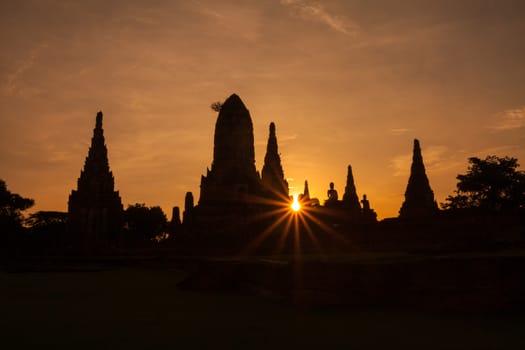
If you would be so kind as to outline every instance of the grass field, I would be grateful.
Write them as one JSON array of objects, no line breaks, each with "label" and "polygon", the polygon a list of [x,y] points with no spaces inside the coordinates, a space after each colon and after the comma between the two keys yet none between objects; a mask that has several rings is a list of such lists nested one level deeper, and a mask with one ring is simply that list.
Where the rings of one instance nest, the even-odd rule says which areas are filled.
[{"label": "grass field", "polygon": [[281,301],[254,296],[206,292],[179,291],[177,284],[185,274],[179,270],[123,268],[106,271],[82,272],[0,273],[0,349],[38,349],[42,348],[65,349],[240,349],[426,349],[525,349],[525,315],[449,315],[394,309],[357,309],[330,307],[297,307]]}]

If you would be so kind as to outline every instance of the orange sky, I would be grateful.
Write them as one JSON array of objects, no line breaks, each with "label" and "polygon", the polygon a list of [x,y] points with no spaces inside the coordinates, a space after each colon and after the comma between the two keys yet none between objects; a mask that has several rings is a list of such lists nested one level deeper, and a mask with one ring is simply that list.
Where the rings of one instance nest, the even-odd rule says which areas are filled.
[{"label": "orange sky", "polygon": [[301,191],[305,178],[309,181],[311,194],[325,200],[328,185],[332,180],[342,196],[348,163],[352,165],[359,196],[366,193],[380,218],[396,216],[401,205],[409,173],[413,138],[419,138],[431,186],[439,203],[455,189],[456,175],[466,171],[468,156],[509,155],[525,162],[525,3],[521,1],[415,1],[335,1],[278,0],[254,1],[13,1],[0,1],[0,174],[11,191],[36,199],[35,210],[66,210],[69,193],[75,186],[88,150],[97,111],[102,109],[110,164],[125,207],[136,202],[162,206],[169,217],[173,205],[183,206],[185,191],[192,191],[198,200],[200,177],[212,163],[214,126],[217,115],[208,106],[237,92],[249,109],[253,118],[257,169],[262,169],[269,122],[275,121],[284,171],[293,193]]}]

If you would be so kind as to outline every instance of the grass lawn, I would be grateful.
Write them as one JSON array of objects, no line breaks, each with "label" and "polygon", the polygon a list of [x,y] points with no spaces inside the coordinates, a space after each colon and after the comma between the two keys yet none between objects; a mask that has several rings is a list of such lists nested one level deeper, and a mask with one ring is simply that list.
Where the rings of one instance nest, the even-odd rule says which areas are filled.
[{"label": "grass lawn", "polygon": [[501,315],[473,316],[447,315],[395,309],[355,309],[331,307],[299,307],[261,297],[208,292],[180,291],[176,285],[184,275],[180,270],[155,270],[125,268],[106,271],[65,273],[55,272],[29,273],[0,273],[0,349],[38,348],[69,349],[213,349],[221,348],[236,349],[269,349],[273,348],[318,349],[525,349],[525,315]]}]

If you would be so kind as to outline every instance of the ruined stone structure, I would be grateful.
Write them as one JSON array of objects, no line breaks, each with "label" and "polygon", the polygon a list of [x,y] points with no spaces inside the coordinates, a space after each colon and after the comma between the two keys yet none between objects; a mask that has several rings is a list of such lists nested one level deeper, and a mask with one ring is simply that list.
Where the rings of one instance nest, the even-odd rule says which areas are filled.
[{"label": "ruined stone structure", "polygon": [[211,168],[207,172],[206,176],[201,177],[200,195],[198,203],[191,211],[190,221],[185,214],[183,225],[187,228],[193,240],[201,249],[226,252],[249,238],[244,236],[255,230],[253,223],[257,221],[255,217],[261,207],[264,192],[261,179],[255,167],[254,141],[252,120],[249,112],[238,95],[232,94],[221,106],[215,127],[213,161]]},{"label": "ruined stone structure", "polygon": [[191,224],[192,217],[194,208],[194,200],[192,192],[187,192],[185,196],[185,205],[183,215],[183,222],[186,224]]},{"label": "ruined stone structure", "polygon": [[284,173],[282,168],[280,156],[278,152],[278,147],[275,129],[275,125],[272,121],[269,128],[269,136],[267,145],[267,149],[265,157],[264,165],[262,169],[262,182],[266,196],[287,202],[289,199],[289,193],[288,184],[284,176]]},{"label": "ruined stone structure", "polygon": [[176,227],[180,226],[182,223],[180,216],[180,209],[178,206],[174,206],[172,209],[172,214],[171,218],[170,225]]},{"label": "ruined stone structure", "polygon": [[347,181],[346,182],[345,192],[342,199],[344,207],[348,209],[350,213],[356,215],[360,212],[361,206],[360,206],[358,197],[354,181],[351,165],[348,165]]},{"label": "ruined stone structure", "polygon": [[431,188],[426,174],[419,142],[416,138],[414,141],[413,156],[410,175],[405,194],[405,200],[399,212],[401,218],[416,218],[425,217],[434,214],[438,211],[438,207],[434,198],[434,194]]},{"label": "ruined stone structure", "polygon": [[215,128],[213,162],[211,168],[201,179],[201,189],[199,205],[218,204],[228,202],[241,202],[252,196],[261,194],[262,190],[260,178],[255,166],[253,127],[250,113],[238,95],[233,94],[223,103],[218,116]]},{"label": "ruined stone structure", "polygon": [[114,190],[114,177],[110,170],[102,125],[103,112],[97,112],[96,123],[89,151],[85,161],[84,167],[78,179],[77,190],[73,190],[69,197],[68,208],[68,233],[73,243],[86,251],[104,250],[116,245],[123,225],[123,208],[119,192]]}]

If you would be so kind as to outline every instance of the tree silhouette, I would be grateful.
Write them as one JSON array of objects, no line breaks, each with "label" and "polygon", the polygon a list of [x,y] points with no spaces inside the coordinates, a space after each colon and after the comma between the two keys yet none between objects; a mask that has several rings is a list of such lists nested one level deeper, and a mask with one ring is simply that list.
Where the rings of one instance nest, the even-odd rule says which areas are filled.
[{"label": "tree silhouette", "polygon": [[461,174],[457,176],[458,182],[455,194],[447,197],[445,202],[440,205],[445,209],[457,209],[474,208],[492,211],[510,210],[514,209],[525,208],[525,172],[516,170],[519,166],[517,158],[506,157],[488,156],[484,159],[473,157],[468,159],[470,164],[466,174]]},{"label": "tree silhouette", "polygon": [[67,212],[49,211],[39,211],[35,213],[30,214],[26,222],[31,228],[37,228],[39,229],[51,227],[57,225],[65,225],[67,221]]},{"label": "tree silhouette", "polygon": [[29,227],[29,234],[25,243],[28,249],[33,249],[33,252],[42,253],[49,249],[62,248],[68,244],[66,233],[68,214],[67,212],[49,211],[40,211],[30,214],[25,222]]},{"label": "tree silhouette", "polygon": [[130,238],[141,240],[151,240],[167,231],[168,220],[165,214],[159,206],[148,207],[144,204],[138,204],[129,205],[124,214],[126,227],[128,233],[131,237]]},{"label": "tree silhouette", "polygon": [[34,205],[34,199],[25,198],[8,190],[4,180],[0,179],[0,257],[3,256],[8,257],[16,253],[20,242],[21,234],[24,230],[23,223],[24,218],[22,212]]},{"label": "tree silhouette", "polygon": [[0,179],[0,232],[13,232],[21,230],[23,226],[23,220],[24,220],[22,212],[34,205],[34,200],[20,196],[19,194],[11,193],[7,188],[5,181]]},{"label": "tree silhouette", "polygon": [[56,236],[58,235],[65,234],[66,226],[67,222],[68,214],[67,212],[50,211],[38,211],[38,212],[30,214],[28,218],[25,222],[29,227],[32,233],[40,235],[52,235]]}]

